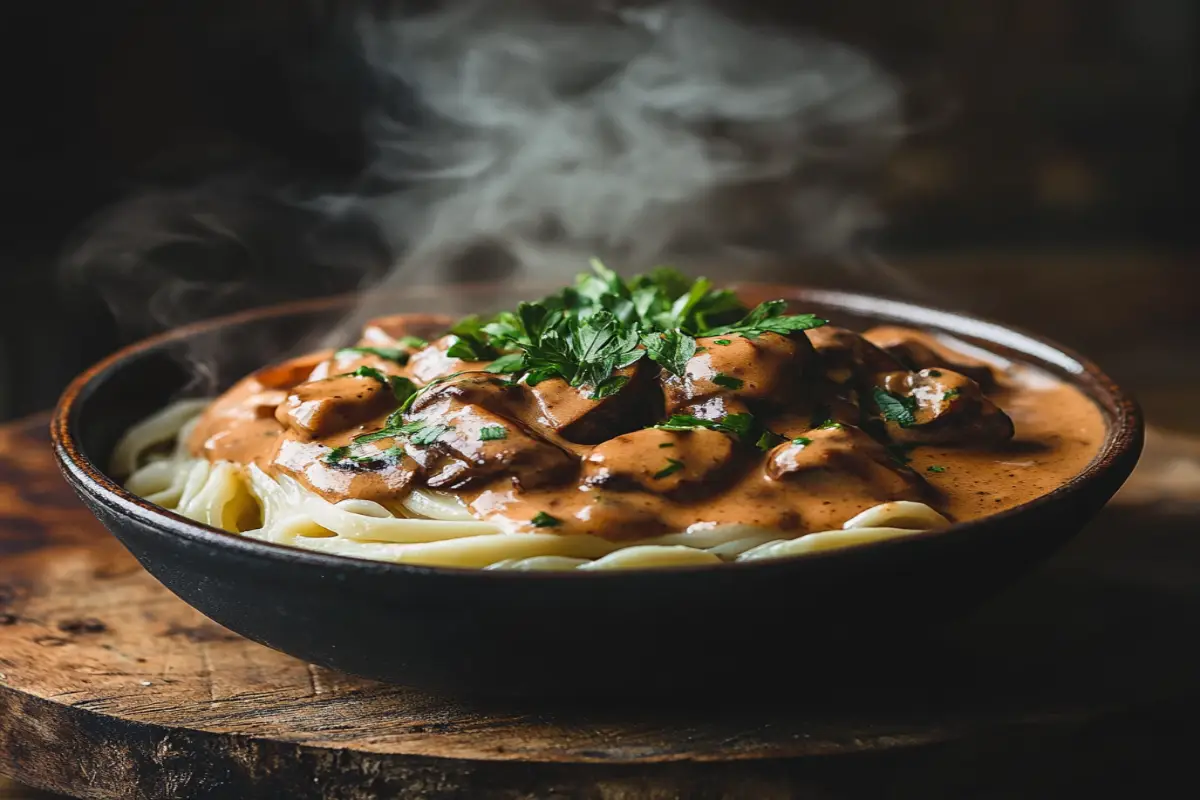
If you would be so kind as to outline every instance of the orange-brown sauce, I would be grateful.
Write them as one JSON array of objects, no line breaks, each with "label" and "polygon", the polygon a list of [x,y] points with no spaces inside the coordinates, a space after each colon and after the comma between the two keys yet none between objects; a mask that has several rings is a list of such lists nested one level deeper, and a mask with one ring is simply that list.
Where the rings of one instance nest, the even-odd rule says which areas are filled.
[{"label": "orange-brown sauce", "polygon": [[[1105,438],[1105,422],[1098,408],[1079,391],[1024,365],[1006,366],[961,353],[931,335],[907,328],[878,328],[861,335],[829,326],[787,336],[767,334],[753,340],[732,336],[703,339],[684,376],[672,376],[646,358],[621,372],[628,380],[616,394],[599,400],[557,378],[530,386],[481,371],[484,364],[448,357],[445,319],[402,315],[374,321],[358,344],[405,353],[392,359],[367,352],[322,352],[265,368],[242,380],[209,407],[188,443],[195,455],[256,465],[271,475],[288,474],[332,501],[352,497],[378,501],[400,514],[405,493],[423,485],[462,496],[474,514],[511,530],[593,534],[625,541],[706,525],[741,523],[800,533],[835,528],[868,507],[891,500],[920,500],[955,520],[972,519],[1013,507],[1055,489],[1087,466]],[[419,396],[403,419],[446,427],[431,444],[391,437],[359,446],[355,453],[379,454],[392,448],[390,457],[356,464],[326,462],[331,451],[383,427],[397,404],[388,387],[371,377],[346,376],[361,365],[420,384],[462,372]],[[716,421],[747,412],[778,437],[762,449],[730,432],[710,429],[668,430],[649,427],[675,413]],[[908,424],[889,419],[874,387],[885,387],[913,410]],[[403,338],[413,335],[435,339],[424,348]],[[503,439],[484,436],[500,428]]]}]

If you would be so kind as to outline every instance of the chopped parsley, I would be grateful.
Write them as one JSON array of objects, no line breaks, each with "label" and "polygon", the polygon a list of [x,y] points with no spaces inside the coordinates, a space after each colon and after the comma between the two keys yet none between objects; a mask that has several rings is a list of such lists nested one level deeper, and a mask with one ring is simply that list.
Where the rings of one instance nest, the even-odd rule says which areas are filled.
[{"label": "chopped parsley", "polygon": [[742,319],[735,324],[722,326],[705,331],[700,335],[709,336],[724,334],[738,334],[746,338],[754,339],[768,332],[784,335],[811,329],[825,325],[827,321],[812,314],[786,315],[787,301],[781,299],[763,302],[752,310]]},{"label": "chopped parsley", "polygon": [[418,390],[416,386],[410,379],[399,376],[389,376],[388,382],[395,398],[402,405],[415,395]]},{"label": "chopped parsley", "polygon": [[791,440],[793,444],[795,444],[803,447],[812,444],[812,439],[805,437],[796,437]]},{"label": "chopped parsley", "polygon": [[818,425],[814,426],[818,429],[833,429],[840,430],[845,429],[846,426],[840,422],[830,418],[831,419],[826,419]]},{"label": "chopped parsley", "polygon": [[927,467],[927,471],[933,473],[942,473],[947,471],[946,467],[938,465],[934,465]]},{"label": "chopped parsley", "polygon": [[942,397],[943,401],[950,401],[960,396],[960,390],[956,389],[952,389],[945,392]]},{"label": "chopped parsley", "polygon": [[483,330],[483,323],[479,317],[472,315],[461,320],[448,331],[454,336],[455,340],[446,351],[447,356],[467,361],[481,361],[494,359],[501,354],[489,343],[487,336]]},{"label": "chopped parsley", "polygon": [[667,465],[653,475],[654,479],[659,479],[667,477],[683,469],[685,465],[679,459],[667,458]]},{"label": "chopped parsley", "polygon": [[413,350],[428,347],[428,342],[420,337],[408,335],[399,338],[398,343],[402,346]]},{"label": "chopped parsley", "polygon": [[388,376],[379,370],[375,368],[367,366],[361,366],[347,375],[351,377],[363,377],[373,379],[385,386],[390,386]]},{"label": "chopped parsley", "polygon": [[678,329],[642,334],[640,341],[645,348],[649,357],[669,372],[677,376],[683,377],[688,362],[696,353],[698,349],[694,338]]},{"label": "chopped parsley", "polygon": [[916,402],[915,398],[894,394],[881,387],[874,387],[873,392],[874,399],[883,417],[888,421],[897,423],[901,427],[909,427],[915,424],[915,418]]},{"label": "chopped parsley", "polygon": [[334,355],[338,358],[349,355],[372,355],[385,360],[391,361],[401,366],[406,365],[411,354],[401,349],[358,346],[340,348]]},{"label": "chopped parsley", "polygon": [[345,459],[350,455],[351,450],[351,446],[341,446],[332,449],[324,456],[323,461],[328,464],[335,465]]},{"label": "chopped parsley", "polygon": [[617,393],[628,383],[629,379],[627,376],[619,375],[612,375],[593,388],[590,394],[590,399],[599,400]]},{"label": "chopped parsley", "polygon": [[561,525],[561,520],[543,511],[538,513],[532,518],[531,523],[536,527],[556,527]]},{"label": "chopped parsley", "polygon": [[[696,336],[729,333],[753,338],[764,332],[790,333],[826,324],[813,315],[785,315],[785,300],[768,301],[749,311],[730,290],[717,289],[705,278],[691,279],[672,269],[662,267],[626,280],[595,259],[589,272],[579,275],[573,285],[537,301],[520,303],[514,311],[503,312],[485,320],[477,316],[466,317],[447,331],[453,338],[446,355],[468,361],[487,361],[485,371],[513,375],[531,386],[550,378],[561,378],[574,387],[590,386],[595,400],[619,390],[619,382],[605,383],[615,373],[647,356],[673,375],[683,376],[688,361],[700,350],[695,343]],[[718,344],[731,344],[731,338],[717,339]]]},{"label": "chopped parsley", "polygon": [[501,356],[484,367],[484,371],[501,374],[516,372],[522,369],[524,365],[524,355],[520,353],[510,353]]},{"label": "chopped parsley", "polygon": [[720,386],[733,390],[738,390],[744,387],[744,381],[736,377],[728,375],[724,373],[718,373],[712,378],[712,382]]},{"label": "chopped parsley", "polygon": [[434,444],[443,435],[451,430],[450,426],[443,424],[435,424],[431,425],[420,421],[422,426],[411,433],[408,440],[414,445],[421,446],[426,446]]},{"label": "chopped parsley", "polygon": [[667,421],[654,426],[657,429],[673,431],[684,431],[704,428],[734,435],[742,441],[750,441],[758,439],[755,434],[760,433],[758,421],[750,413],[729,414],[718,421],[702,419],[691,415],[685,415],[675,414],[670,416]]},{"label": "chopped parsley", "polygon": [[487,441],[502,440],[507,438],[507,430],[504,426],[485,426],[480,428],[479,437],[479,441]]},{"label": "chopped parsley", "polygon": [[714,344],[722,346],[727,346],[732,344],[732,340],[724,338],[713,339]]}]

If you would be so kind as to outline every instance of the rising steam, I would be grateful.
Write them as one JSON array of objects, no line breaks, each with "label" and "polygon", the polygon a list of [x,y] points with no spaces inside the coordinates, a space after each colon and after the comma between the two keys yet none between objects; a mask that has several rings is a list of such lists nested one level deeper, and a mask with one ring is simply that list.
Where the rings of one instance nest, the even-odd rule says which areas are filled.
[{"label": "rising steam", "polygon": [[374,218],[407,265],[390,279],[409,280],[422,264],[441,268],[455,251],[478,241],[493,242],[511,252],[523,269],[560,276],[575,272],[588,254],[601,254],[630,269],[698,254],[715,262],[733,254],[787,255],[840,252],[875,218],[862,190],[900,131],[898,94],[890,79],[856,50],[813,38],[748,26],[697,2],[671,2],[621,13],[547,12],[544,4],[471,2],[417,18],[360,25],[363,54],[393,95],[411,98],[400,114],[377,113],[370,122],[375,155],[370,180],[400,188],[382,197],[345,199]]},{"label": "rising steam", "polygon": [[[628,271],[662,261],[702,264],[714,278],[712,265],[843,252],[875,218],[866,189],[901,130],[899,96],[894,83],[860,52],[819,38],[749,25],[701,3],[684,0],[598,11],[577,3],[469,1],[406,17],[372,15],[358,20],[352,50],[376,81],[378,104],[363,111],[372,158],[352,190],[304,194],[284,182],[220,177],[203,185],[137,195],[106,213],[66,261],[70,274],[109,289],[119,316],[149,315],[162,326],[213,313],[244,288],[284,284],[298,256],[375,286],[474,278],[474,271],[555,281],[574,274],[595,254]],[[346,220],[368,220],[387,245],[388,255],[329,236]],[[483,245],[490,258],[473,259]]]}]

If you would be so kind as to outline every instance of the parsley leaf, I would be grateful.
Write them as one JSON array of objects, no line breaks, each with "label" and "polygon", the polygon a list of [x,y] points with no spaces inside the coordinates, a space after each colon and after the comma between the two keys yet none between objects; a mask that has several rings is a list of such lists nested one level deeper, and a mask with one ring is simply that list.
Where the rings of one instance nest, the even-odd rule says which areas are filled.
[{"label": "parsley leaf", "polygon": [[426,425],[410,435],[409,441],[413,444],[419,446],[426,446],[434,444],[441,436],[451,430],[450,426],[443,424],[436,424],[432,425]]},{"label": "parsley leaf", "polygon": [[351,446],[342,446],[331,449],[322,459],[326,464],[335,465],[342,461],[350,455],[351,450]]},{"label": "parsley leaf", "polygon": [[388,380],[394,396],[397,401],[402,404],[406,403],[418,390],[416,386],[410,379],[399,376],[389,376]]},{"label": "parsley leaf", "polygon": [[728,415],[718,421],[704,419],[691,415],[685,415],[675,414],[670,416],[666,422],[653,426],[658,429],[673,431],[685,431],[697,428],[705,428],[722,432],[732,434],[745,441],[754,438],[753,434],[757,429],[757,422],[751,414],[743,413]]},{"label": "parsley leaf", "polygon": [[590,395],[590,399],[599,400],[617,393],[628,383],[629,378],[622,375],[612,375],[594,387]]},{"label": "parsley leaf", "polygon": [[732,340],[725,338],[719,338],[713,340],[715,344],[722,346],[727,346],[732,344]]},{"label": "parsley leaf", "polygon": [[936,465],[931,466],[927,467],[927,471],[933,473],[942,473],[947,471],[947,467]]},{"label": "parsley leaf", "polygon": [[382,359],[394,362],[402,366],[407,364],[410,355],[407,351],[391,348],[384,348],[360,346],[340,348],[334,353],[337,358],[349,355],[373,355]]},{"label": "parsley leaf", "polygon": [[484,371],[492,373],[496,373],[500,374],[517,372],[524,368],[525,362],[525,353],[510,353],[501,356],[484,367]]},{"label": "parsley leaf", "polygon": [[641,334],[640,341],[645,348],[649,357],[669,372],[677,376],[683,377],[688,361],[697,353],[696,340],[678,328],[666,331]]},{"label": "parsley leaf", "polygon": [[453,335],[455,340],[446,351],[447,356],[467,361],[480,361],[494,359],[500,354],[489,343],[482,321],[478,316],[472,315],[461,320],[450,329],[449,333]]},{"label": "parsley leaf", "polygon": [[415,336],[407,335],[401,337],[397,342],[403,347],[414,350],[427,347],[429,343],[426,340]]},{"label": "parsley leaf", "polygon": [[561,520],[543,511],[538,513],[532,518],[531,523],[536,527],[556,527],[561,525]]},{"label": "parsley leaf", "polygon": [[385,386],[389,386],[390,384],[387,376],[379,370],[375,368],[367,366],[362,366],[347,375],[351,377],[364,377],[373,379]]},{"label": "parsley leaf", "polygon": [[949,401],[954,399],[960,396],[960,390],[956,389],[952,389],[945,392],[942,397],[943,401]]},{"label": "parsley leaf", "polygon": [[763,302],[738,322],[703,331],[702,336],[711,336],[725,334],[739,334],[747,338],[753,339],[767,332],[783,335],[799,331],[807,330],[825,325],[827,321],[812,314],[786,315],[787,301],[781,299]]},{"label": "parsley leaf", "polygon": [[485,441],[502,440],[507,438],[507,430],[504,426],[485,426],[480,428],[479,433],[479,441]]},{"label": "parsley leaf", "polygon": [[916,402],[915,398],[894,394],[881,387],[874,387],[873,392],[874,399],[884,419],[896,423],[901,427],[907,428],[915,424],[915,418]]},{"label": "parsley leaf", "polygon": [[795,444],[803,447],[812,444],[812,439],[807,437],[796,437],[791,440],[793,444]]},{"label": "parsley leaf", "polygon": [[683,469],[685,465],[679,459],[667,458],[667,465],[653,475],[653,479],[659,479],[667,477]]},{"label": "parsley leaf", "polygon": [[712,378],[712,382],[720,386],[733,390],[738,390],[744,387],[744,380],[722,373],[718,373]]}]

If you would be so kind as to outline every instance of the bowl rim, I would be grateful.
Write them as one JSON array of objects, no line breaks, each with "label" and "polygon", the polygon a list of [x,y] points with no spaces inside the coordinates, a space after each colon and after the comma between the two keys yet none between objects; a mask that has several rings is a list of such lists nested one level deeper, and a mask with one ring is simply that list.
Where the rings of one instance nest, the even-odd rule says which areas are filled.
[{"label": "bowl rim", "polygon": [[[439,575],[487,581],[600,581],[651,575],[759,573],[821,562],[861,558],[944,538],[964,538],[1021,517],[1046,506],[1066,501],[1109,472],[1124,470],[1122,484],[1140,456],[1145,424],[1138,403],[1092,361],[1048,338],[1017,327],[972,314],[865,293],[772,282],[730,282],[725,287],[740,293],[752,292],[783,297],[791,303],[813,303],[890,322],[962,336],[986,343],[984,349],[1006,359],[989,346],[1014,351],[1016,363],[1026,363],[1044,371],[1049,364],[1056,379],[1072,384],[1100,408],[1108,429],[1100,449],[1084,469],[1055,489],[1004,511],[941,528],[847,548],[834,548],[796,557],[756,561],[622,570],[577,570],[521,571],[405,564],[318,552],[238,535],[195,521],[151,503],[125,489],[85,455],[74,431],[74,421],[94,384],[127,361],[168,344],[230,326],[351,306],[361,295],[357,292],[255,307],[177,327],[124,346],[78,375],[64,390],[51,416],[50,431],[55,455],[68,479],[115,513],[131,517],[157,530],[209,546],[256,558],[279,559],[326,569],[348,570],[379,575]],[[495,283],[480,282],[454,284],[455,293],[495,293]],[[422,291],[445,292],[445,286],[421,285],[395,291],[397,298],[420,296]],[[506,292],[523,287],[506,285]]]}]

